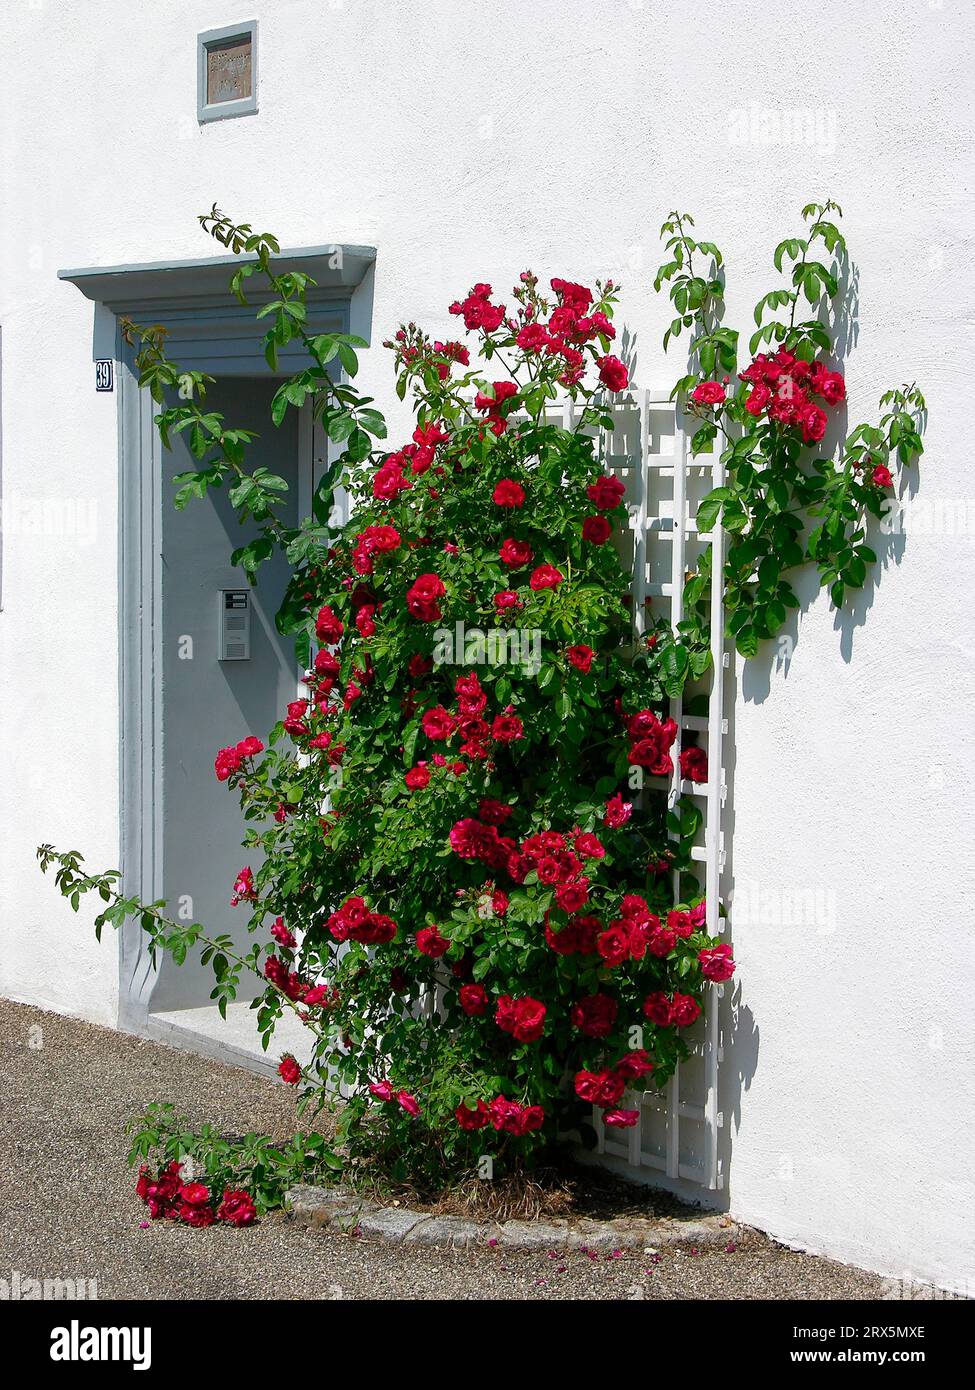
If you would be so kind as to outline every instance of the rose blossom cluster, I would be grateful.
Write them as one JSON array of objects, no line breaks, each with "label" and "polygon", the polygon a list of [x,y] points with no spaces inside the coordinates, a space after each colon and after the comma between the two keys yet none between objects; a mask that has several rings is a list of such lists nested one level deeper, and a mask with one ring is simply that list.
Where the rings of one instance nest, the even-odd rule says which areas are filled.
[{"label": "rose blossom cluster", "polygon": [[[510,705],[490,720],[486,719],[487,696],[476,673],[465,673],[455,680],[456,709],[451,710],[440,704],[429,707],[421,718],[421,729],[430,742],[448,744],[457,737],[460,741],[458,752],[464,758],[474,761],[488,760],[492,744],[509,744],[523,737],[523,724]],[[430,775],[424,765],[419,775],[406,774],[406,784],[413,791],[429,785]],[[436,766],[446,766],[447,758],[434,754],[433,761]],[[455,765],[454,771],[464,771],[464,764]]]},{"label": "rose blossom cluster", "polygon": [[[556,300],[554,306],[538,293],[538,279],[529,271],[524,271],[513,293],[521,308],[510,317],[504,304],[492,302],[492,286],[482,281],[474,285],[465,298],[449,305],[449,313],[462,318],[466,330],[479,332],[488,337],[501,329],[527,362],[534,363],[541,357],[555,359],[558,383],[570,389],[582,385],[587,367],[587,353],[598,369],[600,385],[613,392],[624,390],[628,384],[628,371],[622,360],[606,351],[616,332],[604,308],[594,306],[593,291],[580,284],[557,277],[549,281]],[[486,411],[491,430],[502,435],[507,423],[494,403],[500,400],[496,394],[477,407]],[[509,394],[518,389],[513,383],[502,383]],[[404,365],[413,365],[401,350],[400,358]],[[605,288],[606,296],[614,289],[611,282]]]},{"label": "rose blossom cluster", "polygon": [[493,869],[506,871],[514,883],[523,884],[530,873],[535,872],[540,883],[553,887],[557,906],[566,913],[578,913],[588,902],[590,881],[585,871],[585,861],[601,859],[605,852],[597,837],[575,830],[568,836],[550,829],[530,836],[519,844],[514,838],[500,835],[497,824],[466,817],[455,823],[449,834],[450,847],[461,859],[476,859]]},{"label": "rose blossom cluster", "polygon": [[415,1119],[421,1114],[421,1108],[415,1096],[405,1089],[397,1090],[389,1080],[383,1080],[379,1082],[370,1084],[368,1088],[371,1094],[384,1103],[395,1102],[408,1114]]},{"label": "rose blossom cluster", "polygon": [[462,1102],[455,1110],[455,1117],[460,1129],[469,1132],[481,1130],[489,1125],[499,1132],[504,1132],[516,1137],[522,1137],[528,1133],[541,1129],[545,1119],[544,1107],[534,1105],[524,1106],[499,1094],[489,1104],[480,1098],[473,1109]]},{"label": "rose blossom cluster", "polygon": [[155,1177],[147,1165],[140,1166],[136,1190],[138,1196],[148,1207],[151,1219],[168,1219],[199,1228],[208,1227],[218,1222],[240,1227],[252,1224],[256,1218],[256,1210],[251,1196],[245,1190],[225,1188],[220,1201],[216,1204],[208,1187],[202,1182],[184,1182],[181,1177],[182,1164],[175,1160],[167,1164]]},{"label": "rose blossom cluster", "polygon": [[395,352],[398,366],[403,369],[410,368],[420,374],[432,369],[443,383],[449,378],[454,365],[468,366],[470,361],[468,347],[457,341],[432,341],[412,322],[398,329],[393,338],[384,341],[383,346]]},{"label": "rose blossom cluster", "polygon": [[389,454],[374,474],[372,486],[372,497],[378,501],[395,502],[401,492],[410,491],[414,479],[423,475],[433,469],[436,476],[443,476],[443,466],[436,463],[438,446],[447,443],[450,437],[438,422],[425,426],[418,426],[414,431],[412,442]]},{"label": "rose blossom cluster", "polygon": [[628,756],[629,764],[647,769],[654,776],[667,776],[673,771],[673,762],[669,751],[677,737],[678,727],[674,720],[669,718],[662,722],[652,710],[645,708],[625,718],[626,731],[631,741]]},{"label": "rose blossom cluster", "polygon": [[652,1072],[653,1064],[644,1048],[625,1053],[614,1066],[595,1072],[583,1069],[576,1073],[574,1080],[574,1089],[580,1099],[603,1110],[603,1123],[610,1127],[622,1128],[634,1125],[639,1120],[639,1109],[617,1109],[620,1100],[633,1081],[638,1080]]},{"label": "rose blossom cluster", "polygon": [[264,750],[264,745],[257,737],[249,736],[234,746],[224,748],[219,751],[216,757],[214,766],[217,779],[225,782],[232,774],[237,772],[247,758],[255,756]]},{"label": "rose blossom cluster", "polygon": [[[780,349],[771,356],[760,354],[738,376],[750,386],[744,409],[757,418],[763,415],[783,427],[799,429],[805,443],[817,442],[823,438],[827,422],[826,411],[812,399],[816,396],[829,407],[837,407],[845,398],[845,382],[841,373],[829,370],[822,362],[809,363],[785,349]],[[723,404],[727,397],[726,382],[708,381],[698,383],[690,397],[696,404],[709,407]]]},{"label": "rose blossom cluster", "polygon": [[291,969],[282,958],[272,953],[266,958],[263,968],[264,977],[276,988],[290,1000],[302,1003],[306,1008],[319,1007],[328,1009],[335,1008],[339,1001],[338,991],[332,986],[325,984],[313,985]]},{"label": "rose blossom cluster", "polygon": [[396,936],[398,928],[396,922],[389,915],[373,912],[362,897],[352,896],[327,918],[328,931],[338,943],[350,940],[369,945],[385,944],[392,941]]}]

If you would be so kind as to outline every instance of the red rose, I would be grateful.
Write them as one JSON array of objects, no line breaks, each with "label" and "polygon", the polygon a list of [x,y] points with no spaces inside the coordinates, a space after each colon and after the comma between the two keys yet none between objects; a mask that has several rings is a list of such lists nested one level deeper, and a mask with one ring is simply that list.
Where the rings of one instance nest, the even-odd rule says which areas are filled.
[{"label": "red rose", "polygon": [[392,1085],[387,1079],[379,1082],[370,1084],[368,1088],[371,1094],[383,1102],[388,1102],[395,1099],[396,1094]]},{"label": "red rose", "polygon": [[206,1228],[215,1223],[216,1216],[212,1208],[208,1205],[193,1205],[184,1202],[178,1213],[179,1219],[190,1226],[198,1228]]},{"label": "red rose", "polygon": [[427,622],[439,620],[443,616],[439,601],[445,593],[445,588],[439,577],[433,573],[427,573],[419,576],[407,592],[406,598],[408,611],[418,620]]},{"label": "red rose", "polygon": [[644,767],[654,776],[667,776],[673,771],[673,763],[669,751],[677,737],[678,729],[675,721],[669,718],[662,723],[650,709],[642,709],[627,720],[627,731],[633,741],[628,753],[628,760],[632,765]]},{"label": "red rose", "polygon": [[692,996],[675,991],[671,1004],[670,1023],[677,1027],[687,1027],[694,1023],[701,1013],[700,1006]]},{"label": "red rose", "polygon": [[699,784],[707,781],[708,771],[708,764],[706,752],[701,747],[693,746],[682,750],[679,759],[681,777]]},{"label": "red rose", "polygon": [[449,948],[450,941],[441,936],[437,924],[419,929],[416,934],[416,942],[417,948],[420,953],[432,958],[437,959],[443,956]]},{"label": "red rose", "polygon": [[638,1079],[653,1071],[654,1065],[643,1048],[626,1053],[617,1063],[615,1069],[617,1074],[627,1079]]},{"label": "red rose", "polygon": [[824,398],[829,405],[836,405],[845,399],[845,384],[844,379],[840,373],[827,370],[822,363],[815,363],[809,374],[809,388]]},{"label": "red rose", "polygon": [[433,663],[432,658],[425,657],[420,654],[414,654],[407,664],[407,670],[409,675],[415,678],[420,678],[430,673],[433,668]]},{"label": "red rose", "polygon": [[583,998],[574,1005],[570,1012],[570,1023],[586,1036],[597,1038],[607,1036],[612,1030],[617,1018],[618,1008],[616,1001],[610,996],[602,993],[597,993]]},{"label": "red rose", "polygon": [[467,1105],[463,1103],[457,1107],[454,1113],[458,1124],[461,1129],[467,1131],[476,1131],[485,1127],[490,1122],[490,1113],[483,1100],[478,1099],[476,1110],[471,1110]]},{"label": "red rose", "polygon": [[396,1095],[396,1099],[399,1105],[411,1116],[415,1118],[421,1114],[421,1109],[417,1100],[412,1094],[404,1090],[400,1090]]},{"label": "red rose", "polygon": [[678,938],[685,939],[691,935],[695,925],[689,912],[673,910],[667,913],[667,928],[675,933]]},{"label": "red rose", "polygon": [[642,1010],[645,1016],[651,1023],[662,1027],[669,1026],[671,1022],[671,1004],[667,995],[658,991],[647,996],[643,1003]]},{"label": "red rose", "polygon": [[301,1069],[294,1057],[290,1055],[286,1055],[281,1061],[278,1068],[278,1073],[287,1084],[292,1085],[297,1085],[301,1078]]},{"label": "red rose", "polygon": [[552,290],[556,293],[562,305],[575,313],[583,313],[592,301],[592,292],[585,286],[556,277],[550,280]]},{"label": "red rose", "polygon": [[759,416],[768,405],[771,399],[771,390],[762,383],[755,383],[745,403],[745,409],[755,417]]},{"label": "red rose", "polygon": [[808,442],[819,442],[824,437],[827,421],[826,413],[816,405],[809,403],[802,409],[799,420],[801,426],[803,441]]},{"label": "red rose", "polygon": [[192,1205],[200,1205],[208,1202],[210,1198],[209,1190],[205,1184],[198,1182],[193,1182],[180,1186],[179,1194],[183,1202]]},{"label": "red rose", "polygon": [[612,528],[607,518],[599,515],[592,515],[585,518],[582,529],[583,540],[596,545],[601,545],[609,538]]},{"label": "red rose", "polygon": [[517,715],[503,714],[494,718],[491,729],[491,735],[497,742],[510,743],[523,737],[523,725],[521,720]]},{"label": "red rose", "polygon": [[726,392],[724,386],[716,381],[706,381],[697,385],[691,394],[691,398],[695,403],[703,405],[712,405],[722,403],[726,398]]},{"label": "red rose", "polygon": [[234,747],[228,747],[219,751],[214,762],[215,773],[218,780],[225,781],[240,768],[240,759]]},{"label": "red rose", "polygon": [[588,674],[591,669],[593,659],[595,654],[592,648],[584,644],[577,644],[567,649],[566,656],[571,665],[584,674]]},{"label": "red rose", "polygon": [[599,935],[597,942],[597,949],[607,968],[612,968],[622,963],[630,957],[630,941],[629,932],[623,927],[622,923],[614,923]]},{"label": "red rose", "polygon": [[546,1005],[529,996],[516,1000],[506,995],[500,997],[497,1004],[495,1020],[500,1028],[514,1036],[517,1041],[525,1042],[536,1041],[542,1036],[546,1014]]},{"label": "red rose", "polygon": [[653,956],[662,959],[669,955],[676,945],[677,935],[675,931],[661,927],[658,922],[657,926],[652,926],[647,943],[647,948]]},{"label": "red rose", "polygon": [[640,1116],[639,1110],[617,1109],[604,1112],[603,1123],[607,1126],[617,1128],[632,1127],[636,1125]]},{"label": "red rose", "polygon": [[405,774],[405,783],[408,789],[413,790],[417,790],[425,788],[429,783],[431,779],[431,775],[428,769],[421,764],[410,770]]},{"label": "red rose", "polygon": [[421,726],[425,735],[433,741],[444,741],[450,738],[456,727],[456,719],[442,706],[438,705],[433,707],[425,712],[421,721]]},{"label": "red rose", "polygon": [[520,568],[530,563],[533,557],[533,553],[529,545],[524,541],[508,538],[502,544],[499,550],[499,556],[502,562],[511,569]]},{"label": "red rose", "polygon": [[599,380],[611,391],[622,391],[627,387],[629,380],[628,369],[619,358],[613,355],[607,355],[598,359],[599,369]]},{"label": "red rose", "polygon": [[699,952],[698,959],[703,975],[708,979],[716,983],[722,983],[731,978],[735,970],[731,944],[723,943],[711,948],[704,948]]},{"label": "red rose", "polygon": [[557,906],[563,911],[570,914],[579,912],[589,901],[589,885],[587,879],[583,878],[577,881],[559,885],[556,889],[555,896]]},{"label": "red rose", "polygon": [[877,486],[886,488],[893,486],[893,477],[888,467],[881,465],[876,465],[871,472],[871,481]]},{"label": "red rose", "polygon": [[344,625],[327,604],[319,611],[316,621],[316,635],[319,641],[326,645],[335,645],[341,637],[344,631]]},{"label": "red rose", "polygon": [[625,486],[619,478],[609,475],[602,475],[593,483],[588,485],[586,489],[587,495],[594,505],[602,511],[614,510],[620,503],[625,493]]},{"label": "red rose", "polygon": [[471,1017],[483,1015],[488,1009],[488,998],[485,988],[479,984],[465,984],[459,988],[459,1001],[464,1012]]},{"label": "red rose", "polygon": [[619,828],[628,822],[632,814],[632,803],[624,802],[621,794],[617,794],[606,802],[604,824],[611,828]]},{"label": "red rose", "polygon": [[497,593],[494,599],[495,607],[499,612],[522,607],[522,603],[518,595],[515,591],[505,590]]},{"label": "red rose", "polygon": [[551,339],[548,331],[545,326],[539,323],[526,324],[520,331],[515,338],[516,346],[524,352],[540,352],[550,343]]},{"label": "red rose", "polygon": [[495,1129],[519,1136],[540,1128],[544,1122],[545,1114],[544,1109],[539,1106],[522,1107],[516,1102],[510,1101],[500,1094],[489,1106],[490,1122]]},{"label": "red rose", "polygon": [[605,1108],[613,1107],[622,1096],[626,1088],[625,1076],[612,1071],[604,1071],[597,1073],[583,1070],[576,1074],[574,1083],[576,1094],[585,1102]]},{"label": "red rose", "polygon": [[508,479],[502,479],[495,487],[492,497],[493,502],[499,506],[509,508],[520,508],[525,502],[525,490],[519,483]]},{"label": "red rose", "polygon": [[405,477],[401,466],[394,465],[390,459],[386,464],[379,468],[373,477],[372,492],[374,499],[385,501],[393,501],[400,491],[407,490],[412,486],[409,480]]},{"label": "red rose", "polygon": [[595,834],[585,832],[575,836],[574,845],[576,853],[583,859],[591,858],[600,859],[605,856],[605,849]]},{"label": "red rose", "polygon": [[659,919],[652,914],[645,899],[637,894],[628,894],[623,897],[620,906],[620,911],[622,916],[627,919],[645,922],[652,921],[655,925],[659,925]]},{"label": "red rose", "polygon": [[532,590],[537,591],[547,588],[555,588],[562,582],[564,577],[558,569],[549,564],[542,564],[533,571],[529,582]]},{"label": "red rose", "polygon": [[475,285],[463,301],[456,301],[449,306],[449,313],[463,317],[465,327],[469,330],[480,329],[487,333],[495,331],[505,319],[505,305],[491,305],[489,297],[492,291],[490,284],[480,283]]},{"label": "red rose", "polygon": [[341,999],[336,988],[323,984],[309,988],[302,996],[302,1002],[307,1006],[312,1007],[323,1006],[329,1008],[335,1008]]},{"label": "red rose", "polygon": [[217,1219],[233,1226],[240,1227],[252,1224],[256,1217],[256,1210],[252,1198],[246,1191],[228,1188],[224,1191],[221,1203],[217,1211]]},{"label": "red rose", "polygon": [[284,924],[283,918],[279,916],[275,920],[270,930],[273,938],[281,945],[289,949],[293,949],[297,944],[296,939]]}]

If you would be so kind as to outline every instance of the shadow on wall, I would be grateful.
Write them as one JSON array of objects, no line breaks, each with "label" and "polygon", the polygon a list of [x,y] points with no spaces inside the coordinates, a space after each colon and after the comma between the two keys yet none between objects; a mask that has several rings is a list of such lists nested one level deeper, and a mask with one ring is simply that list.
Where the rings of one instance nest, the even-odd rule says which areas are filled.
[{"label": "shadow on wall", "polygon": [[[718,1070],[718,1107],[723,1122],[718,1134],[718,1168],[724,1179],[718,1204],[725,1209],[731,1204],[733,1134],[739,1133],[742,1113],[742,1096],[749,1088],[758,1066],[760,1039],[758,1023],[750,1006],[742,1003],[743,985],[737,974],[726,988],[719,1009],[719,1034],[722,1050]],[[724,710],[728,728],[723,743],[726,794],[722,815],[725,859],[720,881],[720,895],[728,914],[725,938],[734,948],[734,865],[735,831],[734,788],[737,759],[736,724],[737,671],[733,648],[724,677]]]},{"label": "shadow on wall", "polygon": [[[733,649],[725,677],[724,706],[727,727],[724,750],[726,797],[723,816],[725,863],[721,878],[721,896],[729,911],[727,937],[733,944],[735,888],[735,824],[734,787],[737,757],[736,716],[738,694],[746,701],[760,706],[769,695],[773,678],[787,680],[804,617],[822,592],[817,570],[810,564],[790,577],[800,606],[790,611],[787,623],[775,641],[766,643],[754,657],[742,663],[740,688]],[[718,1204],[731,1204],[733,1135],[740,1129],[743,1095],[749,1088],[758,1066],[761,1030],[750,1006],[742,1002],[747,993],[747,981],[736,978],[722,1000],[719,1014],[723,1053],[719,1070],[719,1109],[724,1117],[718,1138],[719,1168],[725,1178]],[[920,488],[916,470],[904,470],[898,494],[882,523],[870,515],[865,518],[866,542],[877,554],[877,562],[869,567],[863,587],[851,595],[849,606],[834,611],[833,626],[839,637],[839,649],[844,663],[852,661],[856,631],[865,623],[885,571],[892,565],[900,565],[906,551],[906,537],[898,518]],[[845,262],[840,282],[839,309],[834,323],[835,345],[833,364],[840,368],[859,335],[859,273],[853,262]],[[846,405],[832,417],[822,448],[825,457],[837,457],[850,430]],[[879,403],[873,402],[863,415],[869,419]],[[926,418],[919,420],[923,432]]]}]

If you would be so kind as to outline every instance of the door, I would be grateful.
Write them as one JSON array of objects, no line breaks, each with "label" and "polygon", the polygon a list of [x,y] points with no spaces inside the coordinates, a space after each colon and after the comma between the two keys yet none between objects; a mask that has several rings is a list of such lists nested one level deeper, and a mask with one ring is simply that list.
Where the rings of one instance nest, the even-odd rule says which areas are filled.
[{"label": "door", "polygon": [[[261,566],[256,587],[250,588],[241,570],[230,566],[230,553],[256,533],[254,526],[239,525],[225,488],[212,490],[204,500],[191,499],[181,513],[173,508],[172,476],[198,467],[182,436],[174,436],[172,452],[163,452],[159,655],[162,805],[155,808],[161,829],[162,893],[176,919],[203,922],[208,933],[227,932],[245,949],[255,940],[246,929],[249,907],[229,905],[235,877],[246,862],[256,870],[259,861],[241,846],[245,826],[236,795],[213,775],[217,750],[252,734],[266,742],[269,730],[295,696],[298,673],[291,641],[278,635],[273,621],[288,581],[288,565],[280,554]],[[292,409],[278,428],[271,422],[270,403],[278,383],[271,378],[226,378],[208,391],[206,402],[232,425],[254,431],[257,436],[248,449],[247,467],[264,466],[289,482],[288,500],[278,513],[288,526],[297,522],[299,501],[309,487],[298,455],[310,432]],[[168,957],[161,959],[149,1007],[155,1013],[208,1005],[213,974],[194,960],[177,967]],[[218,648],[220,596],[222,590],[247,590],[250,604],[250,648],[247,657],[221,660]],[[241,998],[252,998],[260,987],[254,978],[241,980]],[[311,474],[310,439],[304,471]]]}]

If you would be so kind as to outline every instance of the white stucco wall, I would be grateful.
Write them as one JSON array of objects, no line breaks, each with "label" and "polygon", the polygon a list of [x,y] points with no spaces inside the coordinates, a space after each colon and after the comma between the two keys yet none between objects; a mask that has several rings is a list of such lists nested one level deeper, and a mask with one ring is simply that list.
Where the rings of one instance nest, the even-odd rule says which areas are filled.
[{"label": "white stucco wall", "polygon": [[[824,195],[838,200],[859,278],[859,338],[847,361],[851,421],[871,414],[884,387],[916,375],[931,405],[920,497],[957,503],[974,497],[967,443],[972,308],[972,12],[956,0],[909,6],[870,0],[797,11],[741,0],[712,13],[695,3],[333,0],[135,3],[130,0],[29,0],[4,6],[7,49],[2,104],[3,469],[6,504],[0,644],[0,749],[4,794],[0,839],[0,993],[105,1022],[115,1019],[116,961],[37,876],[32,849],[40,838],[78,845],[98,866],[117,862],[116,400],[93,392],[91,305],[55,277],[58,267],[196,257],[212,251],[194,219],[214,201],[292,245],[345,241],[376,244],[374,341],[408,317],[446,334],[448,300],[480,278],[506,288],[522,268],[587,280],[610,273],[625,283],[621,317],[636,336],[638,385],[669,384],[681,364],[659,351],[666,306],[651,292],[659,223],[674,205],[691,211],[729,259],[729,317],[745,328],[754,301],[775,282],[770,249],[799,226],[799,207]],[[726,1112],[733,1103],[732,1211],[781,1238],[883,1271],[947,1283],[975,1278],[971,1242],[972,890],[973,538],[908,533],[900,561],[884,567],[865,617],[837,623],[822,597],[804,615],[792,664],[743,674],[734,713],[734,878],[741,914],[733,932],[740,965],[740,1026],[726,1060]],[[260,115],[198,127],[194,33],[253,16],[260,21]],[[15,517],[29,501],[77,498],[75,534],[29,535]],[[367,353],[361,380],[400,421],[385,352]],[[811,113],[814,142],[751,138],[797,108]],[[812,924],[787,924],[789,892],[813,902]]]}]

